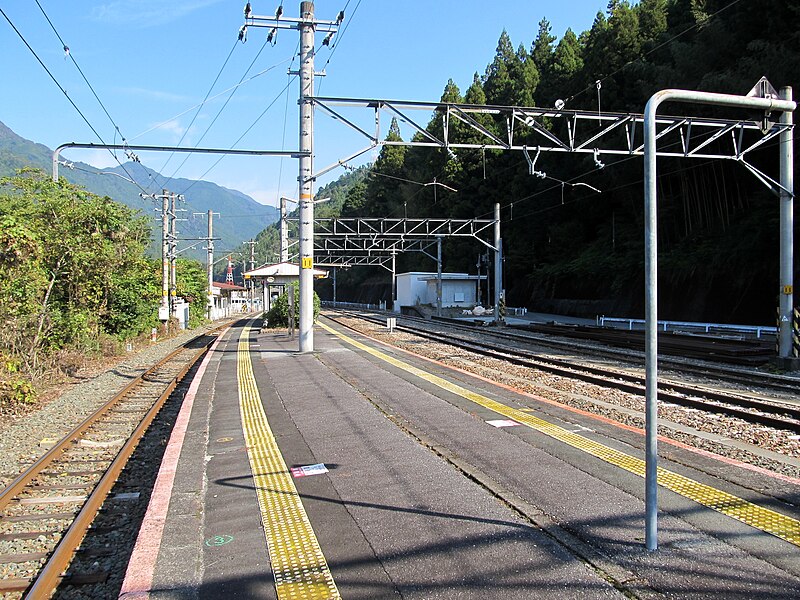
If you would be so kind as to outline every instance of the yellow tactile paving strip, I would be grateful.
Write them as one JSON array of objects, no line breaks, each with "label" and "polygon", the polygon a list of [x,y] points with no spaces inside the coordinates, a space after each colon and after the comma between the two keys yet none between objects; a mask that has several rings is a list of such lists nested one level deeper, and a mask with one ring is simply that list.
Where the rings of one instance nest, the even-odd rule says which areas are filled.
[{"label": "yellow tactile paving strip", "polygon": [[[572,432],[520,410],[508,406],[443,379],[363,344],[325,325],[320,324],[324,329],[356,347],[394,366],[475,403],[607,462],[641,477],[645,476],[645,461]],[[662,468],[658,468],[658,485],[709,508],[796,545],[800,547],[800,521],[749,502],[736,496]]]},{"label": "yellow tactile paving strip", "polygon": [[249,349],[250,327],[245,327],[240,336],[237,355],[237,369],[240,406],[244,435],[258,499],[279,600],[336,599],[341,598],[291,476],[273,435],[263,408],[253,372]]}]

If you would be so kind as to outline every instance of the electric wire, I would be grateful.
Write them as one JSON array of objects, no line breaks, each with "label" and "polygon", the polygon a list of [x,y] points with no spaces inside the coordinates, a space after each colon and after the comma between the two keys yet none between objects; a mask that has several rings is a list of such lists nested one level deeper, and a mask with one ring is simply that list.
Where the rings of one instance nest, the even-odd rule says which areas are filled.
[{"label": "electric wire", "polygon": [[613,72],[598,79],[595,83],[564,99],[565,104],[579,97],[588,91],[596,89],[596,83],[602,83],[618,74],[630,65],[646,57],[683,36],[691,31],[709,23],[714,18],[721,13],[739,3],[742,0],[732,0],[730,3],[715,12],[702,21],[697,22],[684,30],[665,41],[633,60],[629,61]]},{"label": "electric wire", "polygon": [[[321,70],[324,71],[329,64],[344,35],[347,31],[355,16],[361,4],[362,0],[358,0],[351,16],[346,22],[344,27],[341,32],[337,34],[336,40],[332,47],[329,55]],[[351,0],[347,0],[347,1],[342,12],[347,12]],[[324,82],[320,82],[318,93],[321,91],[322,83]]]},{"label": "electric wire", "polygon": [[51,20],[39,1],[40,0],[34,0],[67,54],[94,96],[98,103],[116,131],[124,142],[125,138],[122,134],[117,124],[111,116],[109,112],[75,59],[73,53],[69,51],[69,48],[59,33]]},{"label": "electric wire", "polygon": [[[207,101],[217,82],[221,76],[239,42],[237,39],[233,45],[221,68],[214,79],[205,96],[194,115],[189,124],[184,131],[177,145],[180,146],[194,123],[203,107]],[[158,171],[163,172],[167,165],[171,160],[175,153],[173,150],[170,154],[165,162]],[[171,177],[166,180],[162,187],[165,187],[172,179]]]},{"label": "electric wire", "polygon": [[[284,112],[284,118],[282,132],[281,150],[285,152],[287,126],[288,120],[289,94],[289,88],[292,76],[290,72],[288,76],[287,85],[285,89],[285,94],[286,98]],[[282,182],[282,176],[284,161],[284,157],[281,157],[279,163],[278,183],[277,188],[276,206],[279,206]],[[300,44],[299,40],[295,49],[289,71],[291,70],[298,55]]]},{"label": "electric wire", "polygon": [[[245,78],[266,46],[266,40],[246,71],[241,78],[239,84],[233,86],[233,90],[204,131],[202,135],[198,138],[193,147],[197,148],[209,132],[229,103],[232,99],[239,86]],[[193,154],[188,153],[183,160],[174,171],[170,178],[171,179],[175,176],[186,163]],[[270,67],[267,71],[272,70],[289,61],[291,59],[286,59]]]},{"label": "electric wire", "polygon": [[[198,103],[171,117],[130,138],[129,141],[133,141],[145,135],[146,134],[158,129],[195,109],[202,107],[202,103]],[[210,97],[207,101],[211,101],[216,99],[239,87],[248,83],[272,70],[276,65],[267,68],[255,74],[251,77]]]},{"label": "electric wire", "polygon": [[[104,146],[106,143],[103,138],[72,99],[64,88],[55,77],[36,52],[17,28],[2,8],[0,8],[0,12],[15,32],[52,80],[97,138],[98,138]],[[107,148],[108,152],[125,172],[130,175],[111,149]],[[142,192],[147,192],[143,187],[138,184],[137,185]]]},{"label": "electric wire", "polygon": [[[239,143],[258,123],[266,114],[283,94],[284,92],[292,83],[297,77],[293,76],[291,80],[287,84],[269,104],[247,129],[245,130],[229,148],[231,150],[235,148]],[[222,155],[197,179],[192,182],[188,187],[179,193],[184,195],[197,183],[201,180],[223,160],[228,155]]]}]

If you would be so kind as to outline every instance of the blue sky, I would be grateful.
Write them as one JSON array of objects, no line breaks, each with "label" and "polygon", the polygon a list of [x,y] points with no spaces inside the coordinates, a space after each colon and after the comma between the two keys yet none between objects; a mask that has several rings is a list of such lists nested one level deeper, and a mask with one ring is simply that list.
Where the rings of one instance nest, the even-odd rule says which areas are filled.
[{"label": "blue sky", "polygon": [[[106,143],[120,142],[120,133],[131,144],[196,146],[223,148],[290,150],[298,148],[297,85],[287,74],[299,41],[296,31],[279,31],[276,45],[264,45],[267,29],[250,28],[246,44],[237,43],[237,33],[243,22],[244,0],[83,0],[76,2],[37,0],[117,126],[119,134],[78,71],[39,7],[32,0],[9,0],[0,7]],[[507,30],[514,45],[530,48],[542,16],[551,21],[553,34],[560,38],[568,27],[579,33],[589,28],[598,11],[604,11],[608,0],[575,0],[556,2],[540,0],[439,0],[434,2],[373,0],[318,0],[315,4],[316,18],[333,20],[345,6],[347,15],[332,49],[323,48],[316,54],[316,67],[327,75],[316,80],[316,93],[323,96],[424,101],[438,101],[449,77],[465,92],[475,72],[482,73],[493,58],[501,31]],[[65,142],[99,142],[97,137],[12,28],[0,14],[0,48],[4,84],[0,99],[0,120],[21,136],[53,148]],[[139,153],[144,164],[169,176],[206,179],[246,193],[265,204],[275,205],[280,195],[296,197],[297,163],[293,159],[232,157],[200,156]],[[315,172],[365,146],[365,141],[319,113],[315,121]],[[64,156],[103,168],[117,164],[107,151],[71,150]],[[272,15],[281,0],[251,2],[255,14]],[[300,1],[283,3],[285,16],[298,17]],[[339,167],[317,181],[322,185],[344,173]],[[226,65],[203,107],[198,110],[228,55]],[[241,80],[252,62],[253,66],[232,97],[229,90]],[[375,159],[375,153],[367,153],[353,165]],[[419,122],[427,123],[429,115],[419,114]]]}]

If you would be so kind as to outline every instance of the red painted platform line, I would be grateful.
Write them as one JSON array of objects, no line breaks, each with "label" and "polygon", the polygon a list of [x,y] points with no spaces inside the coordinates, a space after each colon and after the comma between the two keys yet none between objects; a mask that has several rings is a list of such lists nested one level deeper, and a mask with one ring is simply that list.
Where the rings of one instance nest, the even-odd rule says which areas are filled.
[{"label": "red painted platform line", "polygon": [[[643,429],[624,424],[606,417],[560,403],[513,387],[465,370],[393,345],[358,331],[361,336],[385,347],[432,363],[444,368],[449,369],[543,403],[549,404],[634,433],[644,436],[645,432]],[[731,458],[723,456],[659,435],[657,441],[666,443],[705,457],[748,470],[796,485],[800,485],[800,479],[771,471],[767,469]]]},{"label": "red painted platform line", "polygon": [[125,576],[119,597],[129,600],[149,599],[156,562],[160,548],[178,463],[195,397],[204,373],[214,351],[228,329],[226,328],[219,335],[202,362],[187,392],[165,451],[153,491]]}]

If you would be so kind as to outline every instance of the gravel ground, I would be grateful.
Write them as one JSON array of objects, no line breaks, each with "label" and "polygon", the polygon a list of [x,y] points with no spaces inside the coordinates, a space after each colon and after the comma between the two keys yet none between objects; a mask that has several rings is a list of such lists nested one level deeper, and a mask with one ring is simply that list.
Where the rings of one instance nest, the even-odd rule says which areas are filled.
[{"label": "gravel ground", "polygon": [[0,489],[8,484],[21,469],[38,459],[50,447],[44,440],[61,438],[84,419],[112,397],[134,377],[140,374],[170,352],[200,334],[211,329],[217,325],[208,325],[194,330],[182,332],[178,336],[152,344],[124,358],[116,365],[99,374],[79,383],[66,385],[59,396],[28,412],[11,418],[5,415],[0,426]]},{"label": "gravel ground", "polygon": [[[487,358],[464,350],[433,342],[402,332],[387,333],[385,327],[356,319],[345,318],[346,325],[385,342],[519,389],[566,405],[604,416],[625,424],[640,428],[644,427],[644,398],[634,394],[595,385],[525,367],[515,366],[496,359]],[[659,418],[663,420],[659,428],[659,433],[690,445],[792,477],[800,478],[800,470],[795,459],[800,458],[800,435],[746,422],[740,419],[677,406],[661,402],[659,406]],[[751,445],[754,449],[764,449],[787,457],[787,461],[771,459],[739,447],[712,441],[701,435],[691,435],[671,429],[664,421],[675,423],[703,433],[711,434]]]}]

